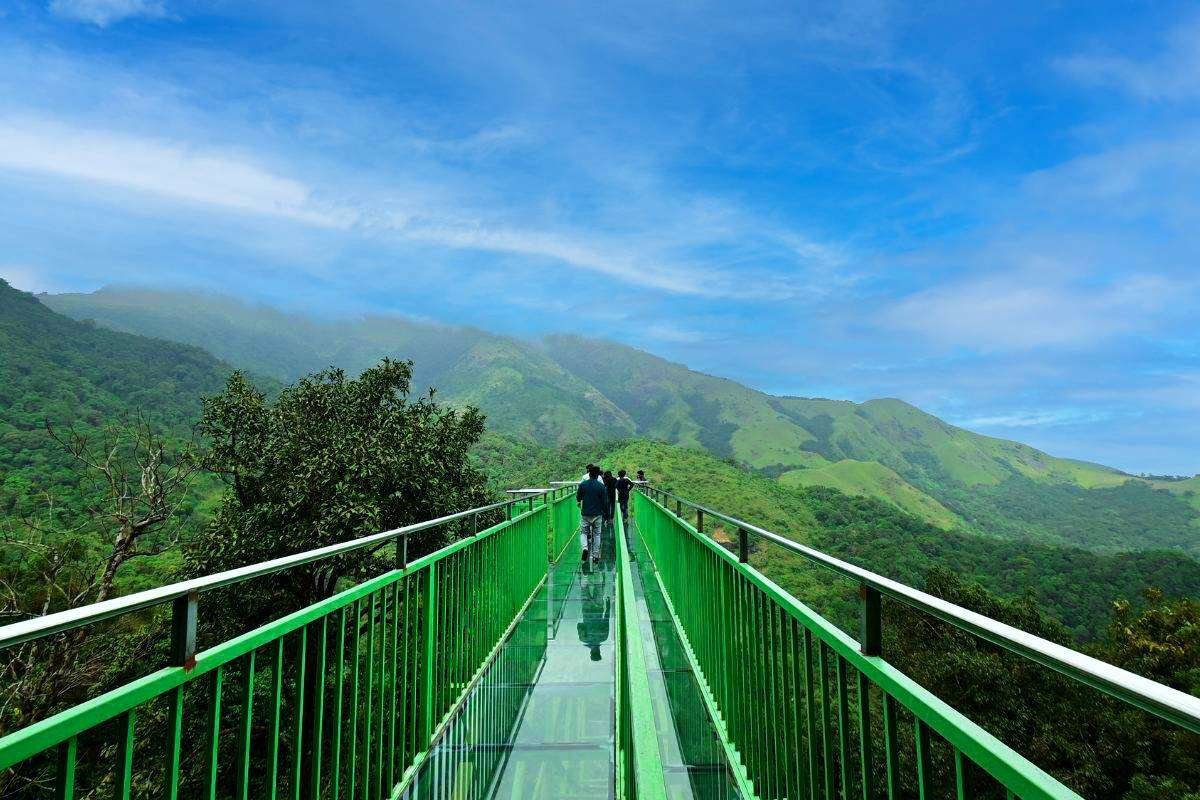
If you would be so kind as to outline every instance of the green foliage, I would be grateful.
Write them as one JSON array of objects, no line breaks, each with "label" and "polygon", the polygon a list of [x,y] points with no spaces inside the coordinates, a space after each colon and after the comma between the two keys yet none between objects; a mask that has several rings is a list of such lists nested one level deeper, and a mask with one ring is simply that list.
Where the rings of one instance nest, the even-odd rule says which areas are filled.
[{"label": "green foliage", "polygon": [[[353,539],[482,504],[485,498],[484,476],[469,464],[468,453],[483,433],[483,417],[476,409],[454,410],[435,403],[430,395],[409,400],[411,365],[386,359],[351,380],[340,370],[331,370],[302,379],[270,401],[238,372],[231,376],[223,393],[205,399],[200,428],[209,445],[209,467],[225,480],[228,487],[213,522],[186,549],[191,574],[205,574]],[[237,620],[239,627],[268,618],[275,608],[298,608],[331,594],[340,578],[382,572],[378,551],[290,570],[269,580],[252,602],[241,592],[225,617]],[[440,527],[412,540],[409,553],[414,557],[441,545],[452,532]]]},{"label": "green foliage", "polygon": [[958,485],[944,489],[946,505],[970,523],[974,529],[997,536],[1032,539],[1105,551],[1157,548],[1171,549],[1200,558],[1200,537],[1195,526],[1196,512],[1184,498],[1133,479],[1114,487],[1087,489],[1068,484],[1042,484],[1020,475],[1013,475],[996,485],[970,487]]}]

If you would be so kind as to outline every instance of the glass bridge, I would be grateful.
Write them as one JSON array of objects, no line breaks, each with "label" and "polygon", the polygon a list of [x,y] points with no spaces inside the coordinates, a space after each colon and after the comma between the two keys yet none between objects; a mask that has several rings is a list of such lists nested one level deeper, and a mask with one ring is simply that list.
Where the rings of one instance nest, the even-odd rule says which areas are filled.
[{"label": "glass bridge", "polygon": [[[599,561],[581,562],[573,487],[563,486],[393,531],[1,627],[0,647],[35,658],[45,644],[136,615],[145,624],[162,626],[166,661],[133,680],[0,737],[0,788],[16,797],[289,798],[293,800],[616,798],[789,798],[793,800],[901,798],[1075,798],[1079,795],[906,676],[881,653],[881,601],[900,602],[1156,716],[1190,735],[1200,734],[1200,699],[1133,675],[658,489],[643,486],[632,500],[632,515],[605,528]],[[396,552],[396,568],[229,640],[199,643],[204,596],[346,555],[383,547]],[[776,585],[749,563],[751,537],[771,542],[861,585],[861,627],[856,640]],[[452,545],[409,561],[410,535],[447,525],[460,537]]]}]

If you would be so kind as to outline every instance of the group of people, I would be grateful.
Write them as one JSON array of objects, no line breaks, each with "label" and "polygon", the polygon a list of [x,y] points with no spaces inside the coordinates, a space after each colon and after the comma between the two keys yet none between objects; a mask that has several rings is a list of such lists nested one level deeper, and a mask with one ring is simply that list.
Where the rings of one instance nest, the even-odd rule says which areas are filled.
[{"label": "group of people", "polygon": [[578,485],[576,498],[581,510],[582,522],[580,536],[583,560],[600,561],[600,538],[603,525],[612,523],[619,502],[623,520],[628,518],[629,495],[634,485],[646,482],[644,470],[638,470],[636,479],[630,479],[623,468],[614,476],[611,470],[602,471],[596,464],[588,464],[587,477]]}]

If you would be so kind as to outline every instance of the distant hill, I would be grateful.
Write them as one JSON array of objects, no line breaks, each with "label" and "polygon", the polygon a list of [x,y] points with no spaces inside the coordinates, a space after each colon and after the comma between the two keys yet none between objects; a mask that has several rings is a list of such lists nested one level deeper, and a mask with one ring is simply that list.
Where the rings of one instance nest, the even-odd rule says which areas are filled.
[{"label": "distant hill", "polygon": [[1145,481],[1101,465],[1054,457],[1023,444],[980,435],[949,424],[895,398],[863,402],[773,396],[619,343],[556,334],[530,342],[475,329],[380,317],[335,322],[319,321],[216,295],[110,287],[91,294],[40,295],[47,306],[78,319],[91,319],[114,329],[164,337],[202,347],[236,365],[285,380],[334,364],[356,373],[385,355],[415,360],[415,384],[436,386],[443,401],[475,404],[488,414],[490,429],[543,445],[613,440],[635,436],[703,449],[793,487],[822,485],[883,500],[944,529],[961,528],[1009,538],[1027,538],[1110,551],[1163,546],[1200,556],[1200,498],[1196,481]]},{"label": "distant hill", "polygon": [[90,294],[38,295],[48,307],[76,319],[89,319],[115,330],[165,338],[194,345],[251,372],[287,382],[334,365],[356,374],[387,355],[414,361],[413,386],[423,389],[434,386],[443,400],[477,406],[487,413],[490,427],[547,444],[633,435],[636,431],[630,417],[589,384],[570,373],[529,343],[472,328],[421,323],[393,317],[371,317],[345,322],[321,321],[214,294],[155,290],[106,288]]}]

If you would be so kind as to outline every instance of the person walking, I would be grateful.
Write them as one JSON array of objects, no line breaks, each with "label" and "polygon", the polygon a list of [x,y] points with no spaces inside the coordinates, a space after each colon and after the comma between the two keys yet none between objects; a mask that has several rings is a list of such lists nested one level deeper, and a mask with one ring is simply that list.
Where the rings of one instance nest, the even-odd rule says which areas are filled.
[{"label": "person walking", "polygon": [[599,561],[601,528],[609,505],[606,486],[599,480],[600,468],[589,463],[588,468],[588,477],[578,485],[576,497],[581,513],[582,521],[580,535],[583,561],[588,561],[590,554],[592,561]]},{"label": "person walking", "polygon": [[645,483],[646,479],[644,471],[639,469],[636,474],[636,481],[639,483]]},{"label": "person walking", "polygon": [[614,520],[617,497],[617,479],[613,474],[611,470],[606,470],[603,474],[603,482],[607,491],[608,503],[608,507],[606,517],[606,522],[611,524]]},{"label": "person walking", "polygon": [[627,476],[626,470],[622,469],[618,473],[618,478],[616,484],[616,489],[623,520],[628,520],[628,505],[630,492],[634,484]]}]

